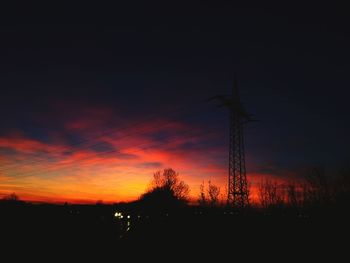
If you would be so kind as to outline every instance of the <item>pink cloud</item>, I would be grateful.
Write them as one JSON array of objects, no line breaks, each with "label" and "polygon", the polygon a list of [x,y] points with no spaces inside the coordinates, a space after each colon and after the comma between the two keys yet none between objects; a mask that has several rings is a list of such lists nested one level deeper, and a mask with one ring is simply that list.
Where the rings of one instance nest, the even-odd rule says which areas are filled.
[{"label": "pink cloud", "polygon": [[[15,191],[24,198],[39,200],[59,201],[66,200],[89,200],[94,202],[100,199],[108,202],[119,201],[127,201],[137,198],[146,188],[154,172],[160,169],[171,167],[180,173],[181,177],[190,185],[192,198],[197,198],[200,182],[209,180],[220,186],[223,192],[227,183],[227,166],[214,160],[221,158],[226,150],[215,146],[208,146],[202,143],[216,138],[217,134],[213,131],[204,131],[199,127],[182,122],[162,119],[158,119],[151,121],[114,119],[113,110],[104,108],[87,108],[70,116],[64,117],[63,130],[79,135],[84,142],[75,146],[70,146],[65,140],[65,134],[51,132],[55,142],[50,144],[22,136],[0,137],[0,147],[17,151],[15,155],[11,156],[4,153],[0,154],[0,161],[12,165],[13,169],[6,169],[3,173],[7,183],[0,184],[0,193],[6,193]],[[270,175],[258,173],[251,173],[247,175],[255,188],[255,182],[259,179]],[[106,151],[97,151],[95,146],[103,143],[110,146],[112,150]],[[44,153],[34,158],[27,155],[32,153]],[[186,147],[186,143],[190,143],[197,147]],[[166,138],[159,139],[161,132]]]}]

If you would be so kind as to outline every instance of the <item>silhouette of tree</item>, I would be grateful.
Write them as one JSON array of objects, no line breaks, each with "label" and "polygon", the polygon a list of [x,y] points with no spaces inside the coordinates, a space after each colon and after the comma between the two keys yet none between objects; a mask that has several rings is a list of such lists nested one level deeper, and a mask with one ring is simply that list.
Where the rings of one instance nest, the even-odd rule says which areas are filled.
[{"label": "silhouette of tree", "polygon": [[250,181],[247,181],[247,194],[248,198],[249,206],[251,205],[251,191],[252,185]]},{"label": "silhouette of tree", "polygon": [[310,206],[322,206],[327,205],[331,202],[334,195],[334,192],[330,176],[327,176],[324,168],[319,167],[315,167],[308,171],[305,177],[305,183],[303,186],[303,191],[304,201],[305,205]]},{"label": "silhouette of tree", "polygon": [[169,167],[168,169],[164,169],[161,173],[161,171],[157,171],[153,176],[153,180],[151,182],[150,186],[150,191],[158,189],[163,189],[173,194],[176,199],[183,200],[187,200],[189,193],[189,186],[183,181],[179,179],[179,174]]},{"label": "silhouette of tree", "polygon": [[200,186],[200,191],[198,201],[199,205],[203,206],[207,205],[207,200],[205,192],[205,188],[204,181],[203,181]]},{"label": "silhouette of tree", "polygon": [[149,189],[145,193],[140,196],[140,201],[147,205],[160,209],[168,209],[180,206],[186,204],[188,200],[190,190],[188,185],[183,181],[179,179],[179,174],[172,169],[169,168],[162,171],[157,171],[153,176]]},{"label": "silhouette of tree", "polygon": [[103,205],[104,205],[104,204],[103,200],[97,200],[96,203],[96,205],[100,206]]},{"label": "silhouette of tree", "polygon": [[305,207],[310,208],[337,208],[343,211],[347,205],[350,198],[350,181],[349,176],[350,172],[346,169],[341,170],[339,174],[330,174],[326,173],[325,169],[321,167],[316,167],[309,170],[305,177],[305,181],[302,186],[303,202]]},{"label": "silhouette of tree", "polygon": [[306,178],[306,180],[309,185],[313,195],[314,200],[318,202],[322,202],[327,201],[330,199],[330,189],[328,178],[326,177],[325,170],[322,168],[315,167],[308,174]]},{"label": "silhouette of tree", "polygon": [[200,186],[200,191],[198,201],[199,205],[204,206],[205,206],[209,205],[213,207],[218,205],[220,200],[219,201],[220,191],[220,187],[219,187],[215,185],[209,180],[207,189],[206,189],[204,181],[202,183]]},{"label": "silhouette of tree", "polygon": [[211,206],[215,206],[218,205],[220,192],[220,187],[217,186],[211,183],[210,179],[208,182],[208,191],[209,201]]},{"label": "silhouette of tree", "polygon": [[288,205],[292,208],[297,208],[299,205],[299,197],[297,188],[297,184],[296,183],[291,181],[292,182],[288,182],[286,186],[287,195],[287,199]]},{"label": "silhouette of tree", "polygon": [[[224,191],[220,191],[223,192],[219,195],[221,196],[220,201],[222,205],[223,205],[227,204],[228,190],[228,188],[226,184],[224,187]],[[250,184],[248,181],[248,194],[249,192],[249,188]],[[249,198],[249,195],[248,196]]]},{"label": "silhouette of tree", "polygon": [[266,179],[261,182],[258,187],[259,198],[261,206],[266,209],[274,208],[283,204],[284,201],[283,194],[276,181],[272,181],[268,179]]},{"label": "silhouette of tree", "polygon": [[20,200],[17,194],[13,193],[12,193],[8,195],[3,198],[4,201],[9,202],[19,202]]}]

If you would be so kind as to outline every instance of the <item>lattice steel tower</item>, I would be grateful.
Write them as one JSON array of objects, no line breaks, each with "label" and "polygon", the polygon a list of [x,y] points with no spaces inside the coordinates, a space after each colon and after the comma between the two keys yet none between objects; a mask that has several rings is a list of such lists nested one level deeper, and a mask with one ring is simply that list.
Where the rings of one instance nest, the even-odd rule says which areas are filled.
[{"label": "lattice steel tower", "polygon": [[249,204],[247,183],[246,174],[245,160],[244,143],[244,135],[243,126],[246,121],[250,120],[250,116],[246,113],[242,106],[239,95],[238,91],[237,82],[235,78],[232,92],[231,103],[229,104],[230,116],[229,150],[229,165],[228,188],[228,204],[240,208],[245,207]]},{"label": "lattice steel tower", "polygon": [[229,164],[228,187],[228,197],[227,201],[228,205],[238,208],[244,208],[249,204],[248,191],[245,162],[244,139],[244,132],[243,130],[245,122],[252,121],[251,116],[244,109],[241,103],[237,85],[237,81],[235,78],[233,85],[231,96],[219,96],[213,97],[220,100],[223,106],[227,106],[229,109],[230,126],[229,139]]}]

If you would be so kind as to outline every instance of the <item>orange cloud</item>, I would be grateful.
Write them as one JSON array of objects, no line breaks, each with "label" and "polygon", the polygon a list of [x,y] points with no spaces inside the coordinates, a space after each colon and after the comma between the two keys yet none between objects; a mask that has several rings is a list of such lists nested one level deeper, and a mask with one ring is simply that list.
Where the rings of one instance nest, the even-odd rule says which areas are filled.
[{"label": "orange cloud", "polygon": [[[66,133],[58,137],[56,132],[54,142],[48,143],[22,136],[0,137],[0,162],[5,165],[0,169],[0,195],[15,192],[23,199],[38,201],[61,202],[95,202],[102,199],[106,202],[129,201],[138,198],[147,187],[153,173],[160,169],[171,167],[180,173],[181,177],[190,185],[192,199],[198,198],[200,182],[209,180],[221,187],[224,196],[227,183],[227,171],[226,162],[222,161],[224,149],[206,144],[218,135],[210,131],[182,122],[160,119],[145,122],[137,121],[137,125],[125,124],[119,125],[115,123],[107,129],[102,129],[111,117],[111,111],[104,109],[99,111],[95,109],[83,113],[90,118],[71,118],[64,126],[67,132],[75,134],[81,138],[80,143],[72,145],[65,139]],[[252,193],[256,193],[256,181],[265,175],[256,173],[247,175],[252,182]],[[8,150],[14,151],[9,155]]]}]

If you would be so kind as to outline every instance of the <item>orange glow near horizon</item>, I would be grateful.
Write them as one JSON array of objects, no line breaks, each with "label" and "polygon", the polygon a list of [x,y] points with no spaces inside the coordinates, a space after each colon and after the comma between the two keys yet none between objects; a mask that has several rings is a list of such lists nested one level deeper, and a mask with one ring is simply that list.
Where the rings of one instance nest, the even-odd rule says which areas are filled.
[{"label": "orange glow near horizon", "polygon": [[[198,197],[200,184],[209,180],[220,187],[222,198],[225,198],[227,186],[227,170],[225,162],[225,149],[206,146],[202,148],[198,147],[201,143],[209,141],[217,135],[207,132],[203,132],[198,128],[189,126],[179,122],[159,120],[152,123],[140,123],[137,127],[133,126],[126,129],[113,129],[108,133],[99,133],[96,129],[100,124],[101,116],[109,116],[109,111],[104,115],[104,111],[98,112],[94,118],[70,121],[65,124],[65,129],[71,134],[79,134],[85,141],[79,145],[72,146],[59,136],[55,135],[53,140],[47,143],[27,137],[18,133],[7,136],[0,137],[0,197],[14,192],[23,200],[58,203],[68,202],[73,203],[94,203],[99,200],[107,203],[132,201],[138,198],[147,188],[154,172],[170,167],[179,173],[181,178],[191,187],[190,197],[194,200]],[[266,175],[255,173],[247,175],[251,182],[251,197],[253,201],[257,200],[256,184]],[[167,138],[157,138],[157,133],[167,133]]]}]

